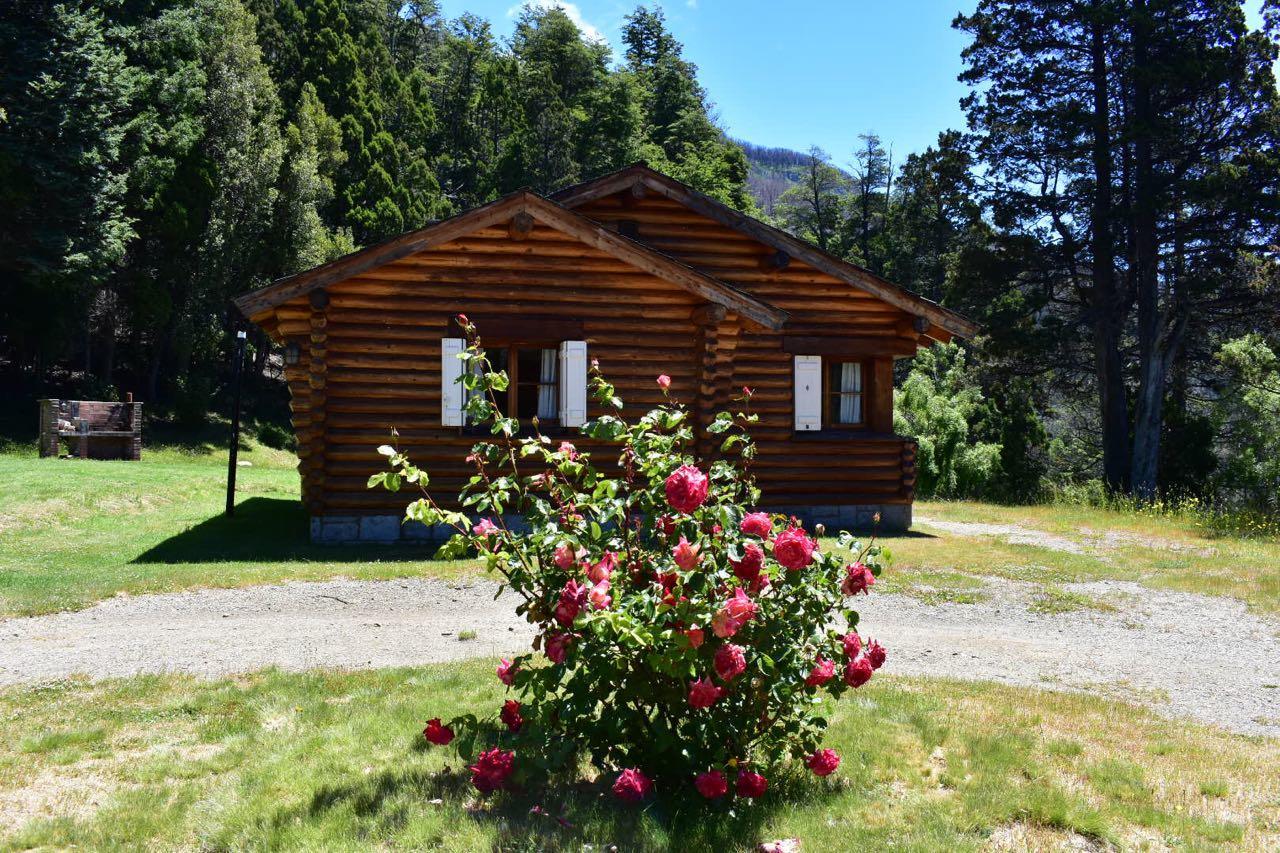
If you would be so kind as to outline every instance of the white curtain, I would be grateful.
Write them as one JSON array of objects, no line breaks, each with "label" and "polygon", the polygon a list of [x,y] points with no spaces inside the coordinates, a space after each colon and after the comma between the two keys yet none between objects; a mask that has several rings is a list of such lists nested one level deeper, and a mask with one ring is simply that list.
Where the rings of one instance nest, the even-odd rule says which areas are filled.
[{"label": "white curtain", "polygon": [[557,383],[558,353],[557,349],[542,349],[537,414],[540,420],[552,420],[558,418],[558,387]]},{"label": "white curtain", "polygon": [[840,388],[840,423],[860,423],[862,419],[862,387],[861,364],[856,362],[847,362],[842,364]]}]

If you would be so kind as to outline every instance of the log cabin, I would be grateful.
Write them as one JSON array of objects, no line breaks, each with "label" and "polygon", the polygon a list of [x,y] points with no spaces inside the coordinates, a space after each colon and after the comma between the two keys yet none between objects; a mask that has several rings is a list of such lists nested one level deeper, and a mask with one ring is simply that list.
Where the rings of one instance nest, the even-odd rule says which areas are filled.
[{"label": "log cabin", "polygon": [[[313,541],[334,542],[431,538],[440,532],[400,524],[406,495],[366,489],[367,477],[383,467],[376,450],[396,428],[401,447],[431,473],[434,496],[454,496],[472,472],[463,460],[477,436],[465,423],[457,314],[465,313],[478,325],[489,358],[511,375],[506,411],[522,419],[537,416],[545,433],[571,435],[581,450],[600,450],[575,429],[597,414],[586,390],[586,364],[596,358],[633,415],[661,402],[658,374],[672,377],[671,390],[703,426],[745,386],[752,387],[759,455],[754,468],[766,507],[834,528],[867,528],[878,512],[882,531],[909,528],[914,493],[916,444],[893,432],[893,363],[927,346],[976,332],[973,321],[749,216],[738,212],[641,163],[544,197],[525,189],[236,298],[236,307],[286,349],[286,379],[291,392],[303,501],[309,512]],[[700,430],[696,450],[705,458],[715,447]]]}]

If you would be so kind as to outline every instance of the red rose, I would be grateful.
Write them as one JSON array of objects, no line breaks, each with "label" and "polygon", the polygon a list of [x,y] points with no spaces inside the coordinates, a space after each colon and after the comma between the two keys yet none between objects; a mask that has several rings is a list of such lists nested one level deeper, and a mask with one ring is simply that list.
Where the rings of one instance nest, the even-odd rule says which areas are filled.
[{"label": "red rose", "polygon": [[505,685],[509,686],[513,685],[515,673],[517,669],[516,665],[511,661],[504,658],[500,662],[496,670],[498,679]]},{"label": "red rose", "polygon": [[563,663],[567,656],[568,647],[572,641],[573,635],[566,633],[558,633],[548,637],[544,645],[545,652],[548,658],[554,663]]},{"label": "red rose", "polygon": [[871,679],[873,672],[873,667],[865,656],[860,656],[846,663],[844,671],[844,680],[851,687],[858,688]]},{"label": "red rose", "polygon": [[698,709],[710,707],[725,693],[724,689],[711,682],[709,678],[704,677],[696,681],[691,682],[688,697],[688,703],[691,708]]},{"label": "red rose", "polygon": [[718,676],[726,683],[746,671],[746,662],[743,647],[731,644],[726,644],[717,650],[714,656],[714,667]]},{"label": "red rose", "polygon": [[502,787],[513,771],[514,759],[514,752],[494,747],[481,753],[474,765],[470,765],[472,784],[480,791],[487,794]]},{"label": "red rose", "polygon": [[738,561],[730,560],[731,565],[736,576],[744,581],[753,582],[758,578],[763,567],[765,556],[761,547],[754,543],[750,543],[745,546],[742,559]]},{"label": "red rose", "polygon": [[615,796],[622,800],[630,802],[638,802],[644,799],[652,789],[652,782],[640,770],[632,768],[622,771],[615,782],[612,789]]},{"label": "red rose", "polygon": [[674,535],[676,528],[675,522],[669,515],[663,515],[658,519],[657,524],[658,528],[663,535],[669,538]]},{"label": "red rose", "polygon": [[817,543],[808,537],[803,530],[797,527],[791,527],[779,534],[774,541],[774,558],[788,570],[798,570],[807,566],[812,562],[813,556]]},{"label": "red rose", "polygon": [[696,789],[705,799],[717,799],[728,792],[728,780],[722,772],[717,770],[713,770],[697,774],[694,783]]},{"label": "red rose", "polygon": [[806,765],[816,776],[823,777],[830,775],[838,768],[841,762],[840,756],[832,749],[820,749],[806,759]]},{"label": "red rose", "polygon": [[425,738],[431,743],[437,745],[447,745],[454,739],[455,734],[451,727],[442,726],[440,718],[433,718],[427,722],[426,726],[423,732]]},{"label": "red rose", "polygon": [[704,632],[702,628],[695,627],[686,630],[683,632],[688,639],[691,647],[695,649],[700,647],[704,641]]},{"label": "red rose", "polygon": [[772,534],[773,527],[771,517],[766,512],[753,512],[745,515],[740,525],[740,529],[743,534],[755,536],[765,540],[769,539]]},{"label": "red rose", "polygon": [[661,390],[665,392],[668,390],[671,384],[671,378],[665,374],[661,374],[657,377],[656,381]]},{"label": "red rose", "polygon": [[874,640],[871,640],[867,647],[866,656],[873,670],[877,670],[883,666],[886,658],[886,651],[883,646]]},{"label": "red rose", "polygon": [[579,555],[575,551],[568,543],[562,542],[556,548],[554,554],[553,559],[557,567],[566,571],[575,566]]},{"label": "red rose", "polygon": [[685,537],[681,536],[678,543],[672,552],[673,559],[678,566],[685,571],[689,571],[696,567],[700,561],[699,546],[690,544]]},{"label": "red rose", "polygon": [[746,770],[741,770],[738,775],[736,781],[736,793],[740,796],[751,798],[759,798],[764,794],[768,786],[767,780],[762,775]]},{"label": "red rose", "polygon": [[555,609],[555,618],[563,625],[568,626],[572,624],[582,607],[586,602],[589,592],[589,588],[571,578],[565,585],[561,593],[559,602]]},{"label": "red rose", "polygon": [[869,587],[875,583],[875,577],[871,570],[861,563],[857,562],[846,567],[846,576],[842,582],[841,589],[844,595],[851,596],[861,593],[869,594]]},{"label": "red rose", "polygon": [[834,677],[836,665],[834,661],[819,656],[806,679],[806,685],[811,686],[820,686],[824,684]]},{"label": "red rose", "polygon": [[855,632],[848,632],[840,639],[846,656],[850,660],[856,657],[862,649],[862,642],[860,636]]},{"label": "red rose", "polygon": [[682,465],[669,476],[665,483],[665,492],[668,503],[678,512],[689,514],[701,506],[706,499],[708,491],[708,477],[693,465]]},{"label": "red rose", "polygon": [[507,700],[504,705],[500,713],[500,719],[507,726],[508,730],[514,733],[519,731],[523,724],[523,719],[520,713],[521,705],[517,700]]}]

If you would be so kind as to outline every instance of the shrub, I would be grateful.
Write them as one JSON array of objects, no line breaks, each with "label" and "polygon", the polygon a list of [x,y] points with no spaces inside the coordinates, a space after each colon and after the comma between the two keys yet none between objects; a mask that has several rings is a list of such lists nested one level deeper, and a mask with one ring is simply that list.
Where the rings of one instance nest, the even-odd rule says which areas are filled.
[{"label": "shrub", "polygon": [[[836,696],[867,681],[884,660],[884,648],[857,635],[858,613],[846,608],[847,596],[868,591],[879,571],[879,547],[860,548],[846,532],[839,535],[839,546],[858,555],[851,563],[824,548],[796,520],[749,511],[760,497],[748,471],[756,449],[748,435],[750,392],[744,389],[740,414],[720,413],[708,427],[723,458],[699,465],[689,452],[694,428],[686,408],[670,399],[632,424],[621,418],[622,402],[593,362],[590,374],[591,391],[608,413],[585,424],[582,434],[618,446],[616,471],[603,473],[587,453],[541,434],[519,438],[519,423],[497,411],[494,394],[507,388],[507,376],[490,368],[473,326],[460,316],[468,337],[463,376],[470,422],[487,425],[493,438],[476,443],[467,459],[476,469],[459,500],[472,517],[443,508],[429,493],[429,475],[395,447],[383,446],[390,469],[370,477],[370,485],[423,490],[406,508],[406,521],[450,525],[457,533],[441,548],[449,558],[474,550],[521,600],[517,610],[539,629],[531,652],[499,663],[496,674],[515,696],[501,710],[499,725],[470,716],[432,725],[427,734],[434,744],[450,741],[471,764],[474,785],[485,792],[513,784],[537,785],[556,775],[574,775],[587,760],[605,773],[619,799],[642,800],[653,786],[669,791],[685,787],[707,796],[761,796],[780,764],[802,760],[823,776],[834,769],[839,757],[819,750],[825,721],[814,712],[820,692]],[[849,627],[847,634],[833,627],[840,615]]]}]

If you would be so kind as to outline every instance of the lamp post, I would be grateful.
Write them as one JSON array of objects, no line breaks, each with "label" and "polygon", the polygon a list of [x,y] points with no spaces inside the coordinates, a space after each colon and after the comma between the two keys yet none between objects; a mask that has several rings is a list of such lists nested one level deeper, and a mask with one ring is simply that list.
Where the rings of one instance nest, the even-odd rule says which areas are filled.
[{"label": "lamp post", "polygon": [[234,516],[234,501],[240,421],[242,364],[247,335],[245,331],[237,330],[236,335],[233,374],[233,403],[231,437],[229,452],[225,514],[229,517]]}]

